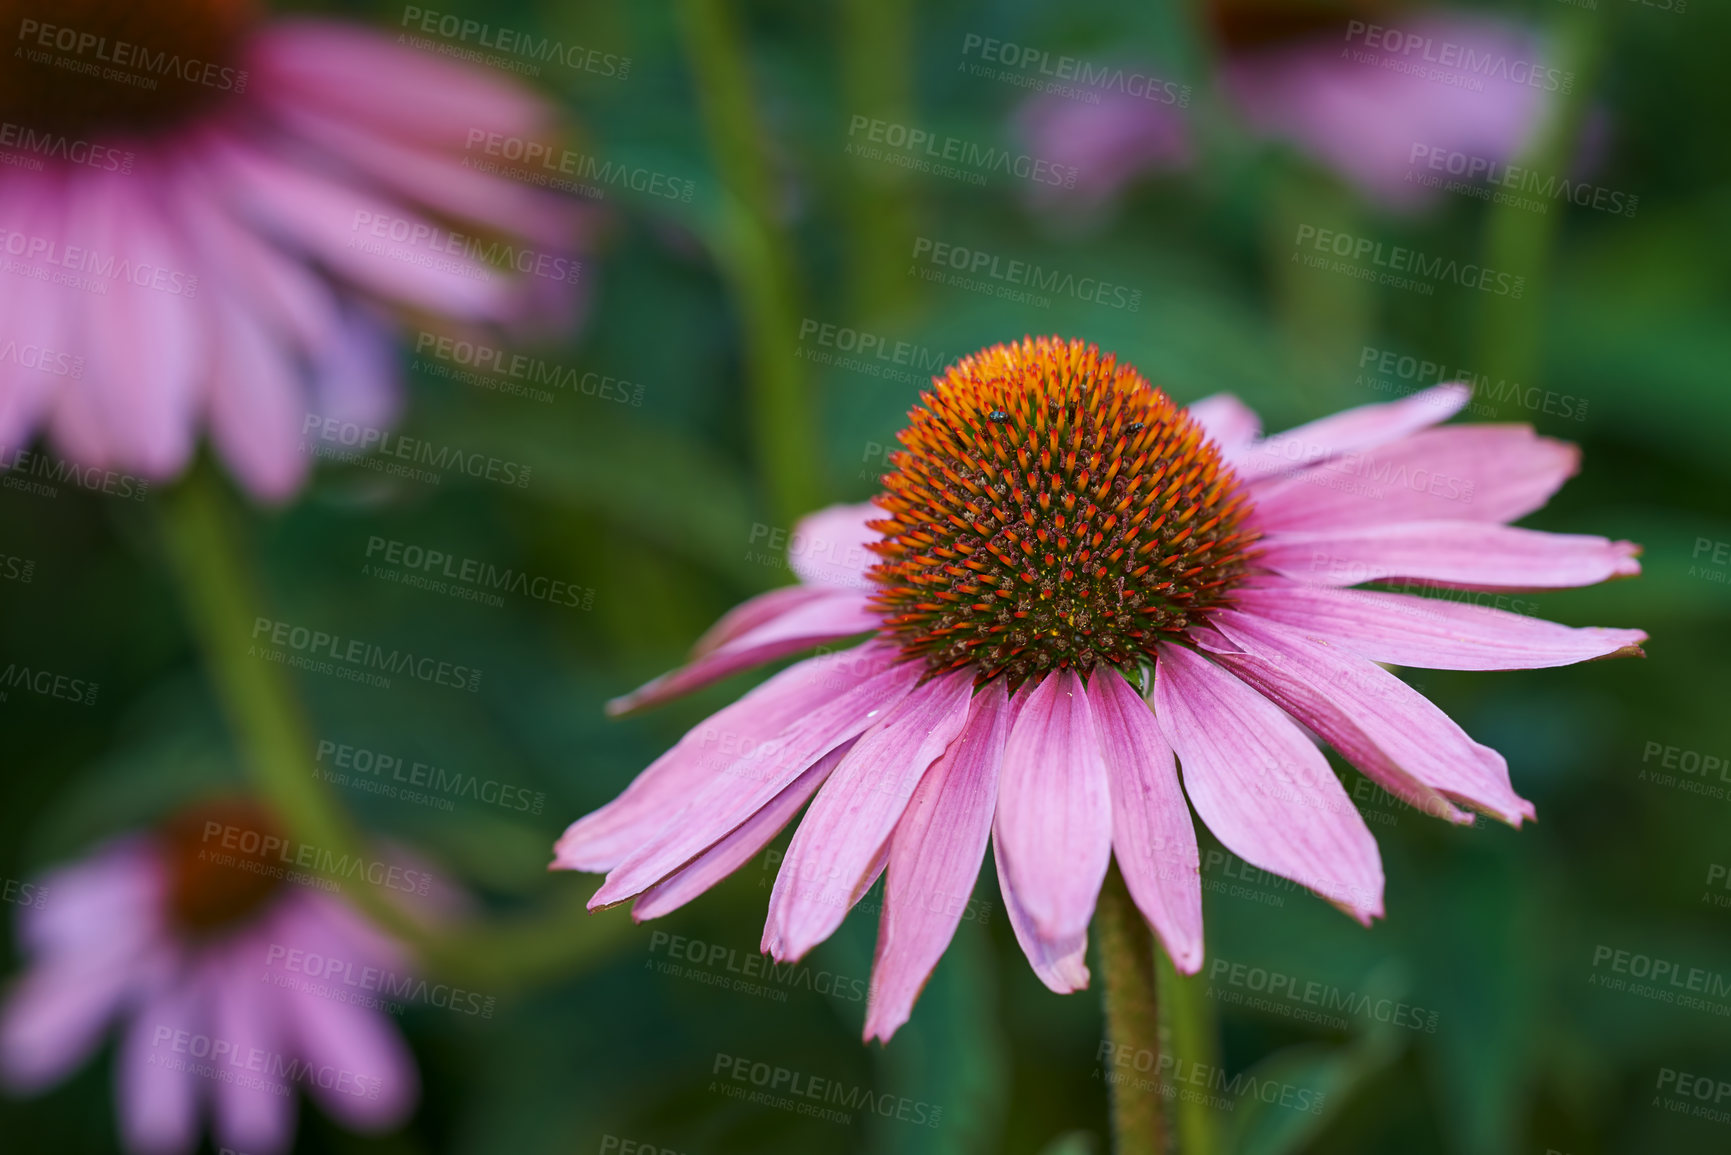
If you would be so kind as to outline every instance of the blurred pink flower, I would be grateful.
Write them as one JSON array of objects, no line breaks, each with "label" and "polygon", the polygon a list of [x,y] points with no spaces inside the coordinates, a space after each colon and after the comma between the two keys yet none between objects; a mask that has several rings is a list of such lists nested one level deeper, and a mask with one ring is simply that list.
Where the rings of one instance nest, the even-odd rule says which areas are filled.
[{"label": "blurred pink flower", "polygon": [[[1225,92],[1255,131],[1287,142],[1341,176],[1372,200],[1394,209],[1419,207],[1440,195],[1426,178],[1477,180],[1490,164],[1507,165],[1532,138],[1548,107],[1548,91],[1566,90],[1568,78],[1548,64],[1540,38],[1518,24],[1495,17],[1438,10],[1388,16],[1386,24],[1336,20],[1324,31],[1228,51],[1220,72]],[[1465,170],[1476,160],[1480,166],[1471,176]]]},{"label": "blurred pink flower", "polygon": [[356,1130],[377,1131],[400,1125],[419,1100],[419,1078],[413,1058],[395,1027],[379,1012],[336,997],[274,964],[289,950],[309,952],[346,973],[397,973],[405,962],[400,949],[331,894],[283,882],[284,867],[260,847],[271,826],[254,808],[221,803],[185,811],[158,833],[126,836],[43,878],[20,918],[19,941],[29,965],[0,1008],[0,1077],[13,1092],[34,1092],[60,1081],[96,1049],[111,1022],[119,1025],[117,1112],[126,1147],[141,1155],[192,1151],[198,1140],[201,1114],[208,1112],[217,1146],[264,1155],[289,1148],[295,1131],[295,1086],[302,1086],[330,1115]]},{"label": "blurred pink flower", "polygon": [[1056,166],[1076,169],[1075,186],[1035,183],[1030,195],[1037,206],[1047,208],[1064,207],[1085,213],[1094,212],[1116,200],[1128,185],[1143,174],[1187,169],[1194,158],[1185,108],[1178,103],[1176,94],[1163,87],[1152,89],[1157,95],[1174,97],[1170,103],[1115,90],[1099,91],[1100,103],[1094,105],[1053,93],[1041,93],[1028,98],[1014,113],[1015,128],[1029,153]]},{"label": "blurred pink flower", "polygon": [[[412,314],[420,322],[514,323],[570,315],[575,307],[579,208],[551,193],[513,181],[487,165],[476,140],[546,137],[550,110],[520,86],[348,24],[307,18],[255,23],[250,4],[221,0],[154,0],[133,5],[73,3],[25,22],[0,97],[6,129],[0,172],[1,343],[39,351],[0,360],[0,446],[13,451],[44,427],[73,462],[167,479],[186,467],[202,425],[237,479],[259,499],[281,500],[300,486],[311,459],[300,443],[310,414],[377,427],[393,420],[397,402],[391,314]],[[110,64],[99,77],[73,67],[105,44],[164,51],[199,65],[179,73]]]},{"label": "blurred pink flower", "polygon": [[796,663],[693,729],[610,803],[573,824],[555,846],[554,868],[608,873],[591,907],[632,901],[639,921],[676,910],[746,863],[809,802],[772,891],[762,947],[783,963],[803,957],[888,869],[865,1034],[887,1040],[901,1024],[964,915],[989,836],[1011,927],[1039,978],[1060,994],[1086,986],[1085,935],[1111,858],[1179,970],[1194,974],[1204,959],[1198,848],[1185,797],[1224,845],[1251,865],[1301,883],[1364,923],[1383,913],[1383,872],[1371,832],[1301,722],[1398,799],[1457,824],[1473,820],[1457,803],[1518,826],[1534,808],[1513,792],[1506,763],[1379,663],[1458,670],[1535,669],[1639,652],[1642,630],[1567,627],[1495,608],[1488,593],[1427,597],[1345,588],[1390,580],[1469,591],[1574,587],[1640,571],[1631,543],[1513,528],[1577,471],[1578,451],[1517,425],[1434,427],[1460,409],[1470,392],[1457,384],[1351,410],[1263,439],[1255,415],[1226,395],[1179,409],[1131,368],[1078,341],[1031,339],[964,358],[920,398],[876,505],[830,508],[805,519],[793,537],[789,562],[801,582],[742,603],[697,642],[691,662],[612,704],[616,712],[649,706],[774,659],[872,634],[862,645]]}]

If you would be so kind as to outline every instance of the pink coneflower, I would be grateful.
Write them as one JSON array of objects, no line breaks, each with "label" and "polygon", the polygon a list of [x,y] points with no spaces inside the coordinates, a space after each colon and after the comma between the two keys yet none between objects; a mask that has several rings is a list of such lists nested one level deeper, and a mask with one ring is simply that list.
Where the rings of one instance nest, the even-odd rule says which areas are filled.
[{"label": "pink coneflower", "polygon": [[1476,182],[1514,161],[1536,133],[1550,100],[1573,80],[1554,66],[1544,45],[1534,33],[1506,19],[1444,9],[1393,9],[1371,5],[1307,7],[1284,1],[1218,0],[1209,7],[1225,51],[1220,72],[1226,94],[1257,133],[1286,142],[1339,175],[1373,201],[1398,210],[1419,207],[1439,198],[1438,184]]},{"label": "pink coneflower", "polygon": [[218,1146],[263,1155],[287,1149],[295,1131],[295,1086],[301,1086],[332,1116],[356,1130],[386,1130],[405,1120],[419,1097],[415,1062],[397,1031],[379,1012],[316,992],[275,984],[266,964],[287,945],[362,970],[396,971],[403,965],[399,950],[334,896],[286,881],[269,819],[249,804],[218,802],[182,812],[155,833],[126,836],[41,880],[40,905],[24,909],[19,944],[31,963],[0,1009],[0,1076],[14,1091],[33,1092],[59,1081],[96,1049],[111,1020],[121,1024],[116,1085],[119,1124],[129,1151],[154,1154],[193,1150],[206,1111]]},{"label": "pink coneflower", "polygon": [[309,413],[377,427],[396,411],[391,313],[458,322],[511,323],[573,300],[573,206],[475,166],[474,140],[534,137],[548,129],[546,106],[518,86],[353,26],[310,18],[261,23],[247,0],[148,0],[126,4],[81,2],[7,5],[13,46],[0,88],[0,342],[33,352],[0,362],[0,447],[13,449],[43,427],[72,461],[164,479],[186,466],[202,424],[236,477],[256,496],[279,500],[296,490],[309,464],[300,444]]},{"label": "pink coneflower", "polygon": [[[1110,859],[1180,971],[1195,973],[1203,958],[1199,853],[1184,794],[1221,843],[1249,863],[1307,886],[1365,924],[1384,910],[1378,846],[1304,725],[1398,798],[1455,822],[1471,822],[1462,805],[1517,826],[1534,808],[1512,791],[1505,762],[1377,663],[1456,669],[1539,668],[1640,651],[1641,630],[1575,629],[1485,606],[1478,595],[1436,598],[1344,588],[1394,580],[1473,591],[1579,586],[1638,571],[1633,544],[1508,527],[1543,504],[1577,467],[1577,450],[1518,426],[1436,427],[1468,399],[1458,384],[1344,412],[1263,440],[1254,414],[1224,395],[1181,410],[1130,367],[1078,341],[1031,339],[965,357],[920,397],[876,505],[826,509],[800,526],[799,585],[760,596],[731,611],[697,645],[693,662],[612,704],[619,711],[650,705],[759,663],[869,633],[862,646],[796,663],[691,731],[611,803],[573,824],[557,845],[554,867],[608,873],[591,906],[634,900],[637,919],[662,916],[711,887],[770,841],[809,799],[771,895],[763,948],[786,962],[819,944],[888,867],[865,1037],[890,1038],[958,926],[990,834],[1011,926],[1040,979],[1060,993],[1086,986],[1085,936]],[[865,590],[844,579],[848,558],[872,554]]]},{"label": "pink coneflower", "polygon": [[[1073,186],[1035,182],[1029,193],[1037,206],[1094,212],[1115,201],[1132,182],[1148,173],[1186,169],[1195,162],[1186,114],[1188,91],[1171,82],[1153,80],[1140,89],[1141,96],[1118,90],[1084,90],[1083,95],[1098,97],[1098,104],[1055,93],[1041,93],[1027,99],[1015,112],[1015,129],[1031,153],[1058,166],[1074,168],[1078,172]],[[1130,73],[1147,81],[1147,69]]]}]

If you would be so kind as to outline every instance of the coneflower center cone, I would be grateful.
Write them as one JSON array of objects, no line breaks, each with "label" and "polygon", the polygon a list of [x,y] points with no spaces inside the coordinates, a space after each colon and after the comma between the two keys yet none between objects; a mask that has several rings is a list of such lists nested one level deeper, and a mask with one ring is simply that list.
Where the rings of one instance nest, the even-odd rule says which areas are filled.
[{"label": "coneflower center cone", "polygon": [[1152,659],[1156,642],[1179,637],[1228,600],[1256,535],[1245,528],[1249,499],[1199,424],[1130,366],[1080,341],[1035,338],[993,347],[957,362],[913,410],[878,502],[890,516],[877,522],[874,604],[906,654],[922,659],[936,672],[973,665],[981,682],[1004,675],[1012,687],[1052,669],[1071,668],[1084,675],[1101,663],[1126,670]]},{"label": "coneflower center cone", "polygon": [[272,852],[283,845],[277,826],[265,810],[242,799],[220,799],[197,805],[174,814],[157,830],[168,867],[168,914],[178,930],[193,937],[214,934],[245,922],[262,909],[281,887],[281,869]]},{"label": "coneflower center cone", "polygon": [[0,0],[0,24],[12,44],[6,68],[0,71],[0,118],[25,130],[67,136],[66,150],[77,141],[120,133],[143,133],[172,127],[245,89],[247,78],[238,61],[240,41],[259,15],[255,0]]}]

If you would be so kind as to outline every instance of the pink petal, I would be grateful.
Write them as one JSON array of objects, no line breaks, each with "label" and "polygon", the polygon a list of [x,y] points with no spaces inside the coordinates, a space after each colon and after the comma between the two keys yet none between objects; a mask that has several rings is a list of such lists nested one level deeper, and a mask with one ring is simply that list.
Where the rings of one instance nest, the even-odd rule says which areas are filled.
[{"label": "pink petal", "polygon": [[1132,897],[1157,934],[1180,973],[1195,974],[1203,961],[1203,932],[1199,854],[1195,832],[1179,782],[1171,748],[1156,723],[1148,703],[1113,669],[1098,666],[1090,677],[1087,694],[1098,733],[1112,801],[1112,850]]},{"label": "pink petal", "polygon": [[1255,440],[1261,429],[1260,417],[1231,394],[1222,393],[1209,396],[1192,403],[1186,408],[1189,415],[1201,424],[1206,435],[1217,444],[1225,458],[1230,461]]},{"label": "pink petal", "polygon": [[[0,275],[0,314],[4,327],[0,332],[0,349],[7,349],[6,358],[0,361],[0,447],[15,448],[32,440],[56,390],[78,388],[79,379],[70,375],[73,358],[81,354],[67,343],[72,330],[70,313],[77,307],[66,300],[67,292],[24,276]],[[0,217],[9,229],[27,235],[51,236],[55,218],[48,203],[57,186],[44,179],[8,177],[8,185],[0,189]],[[63,375],[24,365],[23,351],[28,345],[68,358],[52,367],[69,371]]]},{"label": "pink petal", "polygon": [[910,1015],[912,1006],[960,924],[975,884],[991,829],[999,770],[1012,719],[1003,679],[993,679],[972,698],[964,730],[920,781],[890,839],[888,878],[878,935],[864,1033],[865,1042],[877,1037],[886,1043]]},{"label": "pink petal", "polygon": [[157,279],[197,275],[192,252],[173,233],[155,203],[159,185],[153,174],[140,171],[129,177],[114,175],[98,178],[69,217],[62,244],[86,246],[95,260],[130,263],[132,275],[148,279],[142,286],[118,275],[109,280],[106,294],[90,295],[85,307],[89,358],[83,386],[91,392],[104,428],[105,442],[121,465],[161,480],[180,472],[191,453],[200,381],[207,353],[203,302],[149,286]]},{"label": "pink petal", "polygon": [[855,744],[854,739],[829,752],[761,809],[693,861],[643,893],[632,906],[633,920],[641,922],[668,914],[709,890],[752,858],[779,833],[815,793]]},{"label": "pink petal", "polygon": [[[215,1082],[213,1134],[222,1148],[271,1155],[289,1146],[295,1131],[295,1099],[291,1091],[278,1093],[288,1085],[271,1074],[269,1056],[283,1054],[284,1024],[278,1019],[281,992],[260,980],[268,943],[258,935],[249,935],[231,951],[225,967],[212,975],[207,995],[213,1000],[213,1035],[233,1045],[233,1075],[247,1074],[254,1083],[239,1079]],[[262,1070],[248,1070],[254,1051],[262,1056]]]},{"label": "pink petal", "polygon": [[18,1092],[32,1092],[56,1083],[88,1057],[134,987],[135,966],[142,943],[135,939],[117,938],[97,954],[79,952],[40,963],[15,980],[0,1011],[0,1074],[8,1088]]},{"label": "pink petal", "polygon": [[1462,824],[1471,820],[1445,801],[1453,798],[1515,826],[1534,815],[1532,804],[1513,793],[1505,760],[1496,751],[1472,741],[1446,714],[1395,676],[1365,658],[1306,638],[1298,631],[1234,611],[1220,611],[1210,621],[1235,644],[1231,651],[1217,652],[1215,659],[1304,723],[1372,779],[1422,812]]},{"label": "pink petal", "polygon": [[269,502],[283,502],[298,489],[308,469],[309,458],[301,449],[301,432],[307,409],[297,368],[291,361],[292,352],[269,337],[256,319],[231,301],[218,300],[211,305],[216,322],[214,366],[210,385],[211,433],[224,462],[255,498]]},{"label": "pink petal", "polygon": [[[190,1151],[198,1139],[199,1105],[204,1080],[190,1071],[202,1061],[189,1053],[193,1035],[207,1034],[210,1027],[198,988],[198,974],[189,974],[149,996],[127,1028],[118,1053],[116,1081],[117,1112],[126,1146],[137,1155],[165,1155]],[[184,1053],[175,1051],[177,1032],[186,1032]]]},{"label": "pink petal", "polygon": [[151,838],[133,833],[106,844],[81,861],[52,870],[39,879],[30,904],[19,912],[19,939],[26,952],[35,957],[92,953],[117,938],[131,943],[155,936],[163,927],[161,903],[167,885],[163,863]]},{"label": "pink petal", "polygon": [[833,597],[800,605],[706,652],[685,665],[609,702],[606,711],[614,716],[657,705],[750,668],[830,642],[840,641],[878,630],[883,625],[881,615],[871,609],[863,595],[839,593]]},{"label": "pink petal", "polygon": [[827,600],[834,595],[834,591],[821,587],[794,585],[775,589],[753,597],[729,610],[693,645],[692,657],[699,657],[806,604]]},{"label": "pink petal", "polygon": [[325,347],[316,351],[311,369],[311,395],[308,402],[308,415],[375,428],[386,428],[394,423],[402,404],[394,340],[385,322],[368,309],[352,306],[340,320],[334,339]]},{"label": "pink petal", "polygon": [[868,645],[858,649],[804,661],[781,672],[687,733],[677,744],[637,777],[618,798],[572,824],[556,845],[553,868],[594,872],[611,870],[663,828],[699,792],[740,759],[764,746],[794,723],[833,698],[850,683],[862,683],[889,668],[898,653],[893,647]]},{"label": "pink petal", "polygon": [[211,149],[212,159],[220,164],[218,182],[234,212],[246,216],[274,236],[309,253],[345,279],[390,301],[456,318],[504,321],[514,309],[512,278],[464,253],[459,240],[457,252],[436,252],[428,245],[371,236],[374,223],[388,230],[401,220],[411,235],[448,240],[448,232],[409,207],[267,153],[251,143],[231,139]]},{"label": "pink petal", "polygon": [[1248,613],[1293,627],[1307,635],[1351,650],[1374,661],[1431,669],[1494,670],[1556,667],[1599,658],[1641,654],[1640,645],[1648,636],[1641,630],[1591,627],[1575,628],[1446,597],[1423,597],[1375,591],[1345,590],[1269,581],[1234,591],[1234,602]]},{"label": "pink petal", "polygon": [[1007,874],[1007,886],[1029,918],[1035,935],[1046,943],[1067,943],[1086,931],[1110,861],[1112,820],[1107,773],[1084,685],[1074,671],[1063,668],[1048,675],[1029,695],[1006,742],[995,825],[996,840]]},{"label": "pink petal", "polygon": [[321,151],[336,157],[374,183],[400,197],[415,200],[439,214],[512,236],[528,238],[539,246],[562,251],[570,247],[576,234],[578,206],[555,195],[464,164],[465,156],[426,149],[348,118],[337,118],[288,96],[273,101],[272,114]]},{"label": "pink petal", "polygon": [[1434,519],[1508,523],[1539,509],[1578,468],[1578,447],[1535,435],[1529,426],[1485,425],[1430,429],[1364,454],[1346,454],[1293,475],[1255,487],[1255,522],[1266,530],[1284,532],[1362,527]]},{"label": "pink petal", "polygon": [[1043,938],[1036,933],[1030,917],[1021,904],[1009,880],[999,838],[993,838],[994,860],[1002,897],[1015,937],[1036,975],[1047,988],[1059,994],[1067,994],[1088,987],[1090,976],[1085,960],[1087,937],[1085,931],[1076,932],[1061,940]]},{"label": "pink petal", "polygon": [[1300,468],[1345,453],[1370,449],[1445,421],[1466,404],[1472,390],[1464,384],[1439,385],[1394,402],[1367,405],[1346,410],[1269,437],[1235,456],[1232,464],[1241,480],[1251,481]]},{"label": "pink petal", "polygon": [[316,355],[338,337],[339,309],[332,287],[300,259],[278,248],[235,218],[213,188],[221,179],[220,168],[204,163],[192,163],[180,170],[172,193],[179,208],[178,221],[184,233],[200,243],[204,261],[220,269],[226,281],[223,290],[244,296],[248,308],[279,337],[289,339],[308,356]]},{"label": "pink petal", "polygon": [[865,572],[880,559],[866,545],[881,540],[883,534],[867,527],[867,521],[885,518],[885,513],[869,502],[855,505],[833,505],[804,517],[796,526],[788,543],[789,566],[798,578],[806,584],[869,591],[872,585]]},{"label": "pink petal", "polygon": [[[303,993],[293,1001],[294,1011],[284,1026],[296,1049],[311,1069],[304,1081],[307,1090],[323,1109],[349,1127],[365,1131],[385,1130],[399,1125],[414,1110],[420,1091],[418,1070],[412,1055],[392,1022],[376,1010]],[[290,933],[288,942],[306,941],[315,936]]]},{"label": "pink petal", "polygon": [[[287,85],[305,103],[370,126],[388,135],[454,150],[464,149],[473,132],[529,137],[545,129],[549,116],[547,106],[521,85],[397,42],[392,38],[349,22],[300,17],[276,20],[260,30],[249,45],[257,88]],[[404,34],[424,35],[412,26]]]},{"label": "pink petal", "polygon": [[1274,571],[1315,585],[1342,586],[1400,578],[1477,589],[1532,589],[1582,586],[1640,573],[1636,544],[1588,535],[1556,534],[1505,526],[1459,521],[1429,521],[1363,528],[1266,535],[1259,544],[1258,563]]},{"label": "pink petal", "polygon": [[1162,644],[1157,655],[1155,696],[1157,721],[1181,760],[1184,785],[1199,816],[1227,848],[1247,862],[1310,888],[1365,924],[1382,914],[1383,876],[1375,840],[1317,747],[1277,707],[1215,664],[1188,649]]},{"label": "pink petal", "polygon": [[766,743],[755,745],[700,788],[689,793],[684,807],[671,812],[668,822],[652,841],[640,847],[614,869],[589,903],[590,909],[616,904],[640,893],[690,862],[770,802],[823,755],[874,725],[911,690],[924,671],[917,663],[904,662],[892,666],[814,706]]},{"label": "pink petal", "polygon": [[772,890],[762,946],[780,962],[796,961],[831,934],[870,884],[873,870],[921,778],[961,731],[967,718],[973,671],[961,670],[926,681],[889,709],[878,724],[867,730],[824,785],[795,833]]}]

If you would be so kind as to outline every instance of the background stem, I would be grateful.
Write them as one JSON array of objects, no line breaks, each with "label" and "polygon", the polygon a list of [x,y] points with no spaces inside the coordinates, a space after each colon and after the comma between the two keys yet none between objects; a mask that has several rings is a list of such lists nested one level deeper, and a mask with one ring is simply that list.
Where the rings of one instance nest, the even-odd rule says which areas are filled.
[{"label": "background stem", "polygon": [[743,315],[753,436],[772,508],[785,527],[820,504],[816,423],[801,360],[796,357],[801,296],[790,245],[782,232],[775,181],[764,153],[765,132],[754,113],[744,46],[725,0],[681,0],[681,22],[711,156],[723,188],[721,217],[713,242]]},{"label": "background stem", "polygon": [[[301,704],[285,668],[247,653],[254,622],[269,615],[243,547],[244,526],[228,504],[220,479],[208,468],[195,468],[164,498],[165,536],[189,621],[209,676],[255,788],[296,839],[340,859],[367,855],[364,834],[307,767],[314,746]],[[604,958],[629,939],[633,924],[623,910],[589,916],[584,908],[587,888],[567,887],[541,911],[525,916],[434,926],[416,919],[375,886],[345,886],[341,893],[376,923],[418,952],[433,969],[493,992],[571,973],[572,969]]]}]

